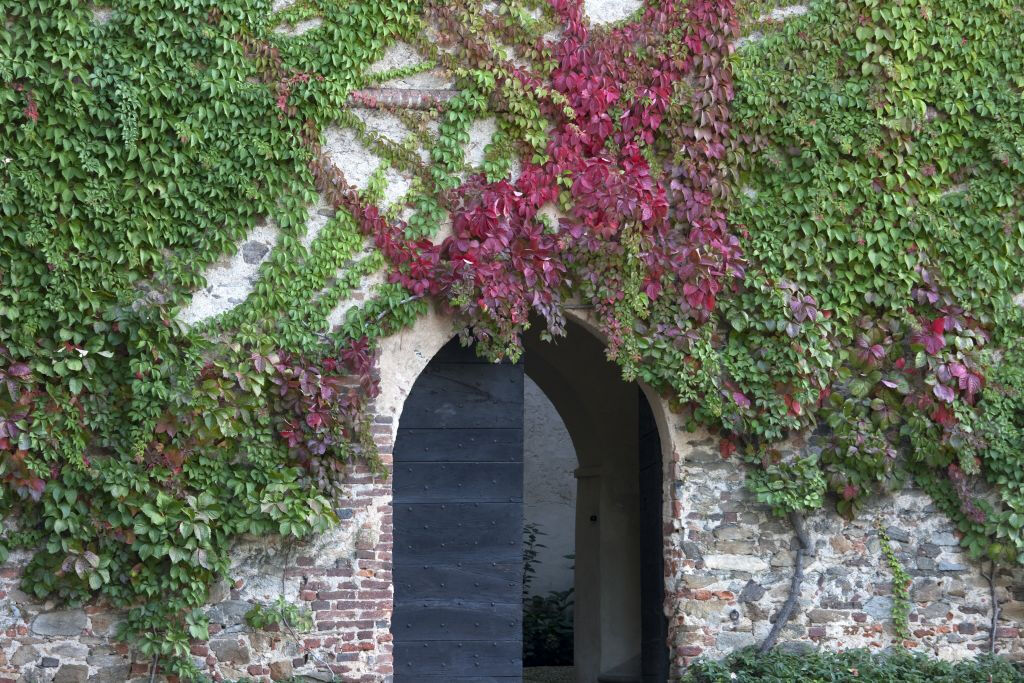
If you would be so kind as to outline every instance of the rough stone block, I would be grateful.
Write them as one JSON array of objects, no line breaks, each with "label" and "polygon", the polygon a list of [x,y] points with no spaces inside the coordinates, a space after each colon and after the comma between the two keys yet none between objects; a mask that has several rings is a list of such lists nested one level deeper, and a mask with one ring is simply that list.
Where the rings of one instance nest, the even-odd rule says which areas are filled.
[{"label": "rough stone block", "polygon": [[214,605],[209,608],[207,615],[211,623],[220,624],[227,626],[234,626],[244,624],[244,616],[254,605],[241,600],[228,600]]},{"label": "rough stone block", "polygon": [[270,664],[269,667],[270,676],[272,680],[277,681],[287,680],[291,678],[293,674],[293,666],[291,660],[281,660]]},{"label": "rough stone block", "polygon": [[719,634],[716,645],[720,649],[727,651],[731,651],[754,645],[756,642],[753,633],[749,632],[740,632],[726,631]]},{"label": "rough stone block", "polygon": [[218,660],[238,664],[245,664],[249,662],[251,658],[251,654],[247,645],[241,642],[236,638],[212,639],[209,644],[210,649],[216,656]]},{"label": "rough stone block", "polygon": [[949,604],[942,602],[936,602],[927,606],[921,613],[922,618],[929,620],[935,620],[944,619],[950,611],[951,609]]},{"label": "rough stone block", "polygon": [[752,580],[749,580],[742,590],[739,596],[739,602],[757,602],[764,596],[766,592],[765,588],[758,583]]},{"label": "rough stone block", "polygon": [[33,663],[38,659],[39,655],[38,651],[32,645],[22,645],[11,655],[10,663],[18,668]]},{"label": "rough stone block", "polygon": [[128,679],[129,673],[129,665],[126,663],[102,667],[97,670],[90,679],[90,683],[122,683]]},{"label": "rough stone block", "polygon": [[89,667],[82,664],[64,664],[57,672],[52,683],[85,683],[88,679]]},{"label": "rough stone block", "polygon": [[891,615],[893,600],[889,597],[873,596],[864,604],[863,611],[876,621],[883,621],[889,619]]},{"label": "rough stone block", "polygon": [[886,529],[886,533],[892,541],[895,541],[901,543],[909,543],[911,539],[910,533],[904,530],[894,526],[891,526]]},{"label": "rough stone block", "polygon": [[747,555],[758,552],[759,548],[752,542],[736,541],[721,541],[715,544],[715,550],[723,554],[734,555]]},{"label": "rough stone block", "polygon": [[78,609],[48,612],[39,614],[32,623],[31,629],[34,634],[44,636],[77,636],[90,625],[85,611]]},{"label": "rough stone block", "polygon": [[722,554],[704,556],[705,565],[710,569],[738,571],[753,573],[757,573],[767,571],[769,567],[768,563],[759,557],[744,555]]},{"label": "rough stone block", "polygon": [[959,546],[959,539],[954,534],[947,532],[933,534],[929,539],[929,541],[934,544],[940,546]]},{"label": "rough stone block", "polygon": [[714,529],[713,534],[717,539],[728,541],[738,541],[748,539],[751,535],[750,530],[741,527],[737,525],[722,525]]},{"label": "rough stone block", "polygon": [[933,580],[926,580],[911,587],[911,597],[914,602],[932,602],[937,600],[942,596],[943,592],[942,586],[937,582]]},{"label": "rough stone block", "polygon": [[846,619],[846,613],[841,611],[824,609],[812,609],[808,614],[809,620],[813,623],[825,623],[842,621]]},{"label": "rough stone block", "polygon": [[[812,643],[805,641],[783,641],[777,645],[776,649],[786,653],[800,655],[814,653],[817,649]],[[818,627],[823,631],[823,628]]]}]

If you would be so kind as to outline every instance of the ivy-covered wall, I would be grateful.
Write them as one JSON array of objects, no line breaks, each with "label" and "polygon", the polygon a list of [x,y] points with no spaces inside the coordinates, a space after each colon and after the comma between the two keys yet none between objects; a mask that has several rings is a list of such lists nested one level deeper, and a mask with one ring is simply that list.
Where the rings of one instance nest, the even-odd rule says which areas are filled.
[{"label": "ivy-covered wall", "polygon": [[[380,679],[389,675],[389,450],[403,396],[435,349],[457,332],[490,357],[517,357],[526,325],[562,334],[567,313],[579,309],[625,374],[658,395],[666,455],[668,599],[675,662],[763,639],[930,648],[954,657],[989,647],[1020,656],[1020,565],[1024,556],[1022,348],[1024,122],[1021,8],[1008,0],[834,0],[789,7],[769,0],[606,1],[256,0],[0,0],[0,498],[5,630],[0,665],[16,679],[122,680],[129,660],[186,678],[264,676],[332,668],[341,676]],[[907,537],[907,517],[942,540]]]}]

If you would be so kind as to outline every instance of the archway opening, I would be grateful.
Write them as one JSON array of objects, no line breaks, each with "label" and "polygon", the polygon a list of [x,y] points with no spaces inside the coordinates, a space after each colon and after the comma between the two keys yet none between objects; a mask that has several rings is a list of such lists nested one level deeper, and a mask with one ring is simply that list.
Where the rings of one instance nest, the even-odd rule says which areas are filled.
[{"label": "archway opening", "polygon": [[664,611],[664,483],[661,441],[650,404],[639,386],[623,381],[619,367],[606,359],[603,343],[579,324],[569,323],[567,337],[550,342],[542,340],[538,325],[525,336],[525,371],[551,401],[570,435],[577,461],[574,542],[574,679],[582,683],[662,683],[668,676],[667,622]]},{"label": "archway opening", "polygon": [[527,373],[524,384],[524,419],[523,640],[524,681],[575,680],[572,669],[574,661],[575,543],[577,481],[575,475],[579,463],[570,435],[556,408]]},{"label": "archway opening", "polygon": [[394,612],[392,622],[396,681],[523,680],[523,530],[529,516],[523,513],[530,496],[524,494],[524,454],[541,426],[525,412],[531,379],[554,408],[571,441],[575,467],[554,466],[565,477],[556,488],[575,491],[570,546],[561,520],[557,543],[549,554],[566,559],[572,588],[550,586],[555,571],[538,583],[535,593],[569,590],[572,603],[571,636],[573,665],[569,680],[589,683],[666,682],[668,658],[664,600],[662,455],[657,426],[641,389],[622,381],[618,367],[605,359],[602,344],[579,326],[571,325],[568,339],[544,343],[536,333],[526,335],[525,363],[489,365],[453,340],[432,360],[417,381],[403,408],[394,455]]}]

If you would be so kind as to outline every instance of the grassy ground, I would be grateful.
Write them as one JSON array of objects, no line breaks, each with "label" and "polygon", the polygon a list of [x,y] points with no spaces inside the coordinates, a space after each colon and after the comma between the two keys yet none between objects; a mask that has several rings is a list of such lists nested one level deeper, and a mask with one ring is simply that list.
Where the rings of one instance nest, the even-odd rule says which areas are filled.
[{"label": "grassy ground", "polygon": [[575,683],[574,667],[531,667],[524,669],[523,679],[523,683]]}]

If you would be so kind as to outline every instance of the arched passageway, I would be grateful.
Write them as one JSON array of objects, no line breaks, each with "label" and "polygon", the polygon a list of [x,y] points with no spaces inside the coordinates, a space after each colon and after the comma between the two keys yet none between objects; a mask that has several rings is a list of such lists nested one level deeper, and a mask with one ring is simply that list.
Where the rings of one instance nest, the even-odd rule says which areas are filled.
[{"label": "arched passageway", "polygon": [[668,659],[664,601],[662,452],[650,408],[638,386],[622,382],[617,366],[606,361],[601,343],[574,324],[567,339],[554,343],[542,342],[537,334],[527,335],[525,361],[517,365],[485,363],[453,341],[434,357],[416,382],[402,411],[394,455],[394,613],[392,624],[396,681],[521,681],[523,472],[523,396],[523,376],[528,373],[555,406],[569,433],[578,458],[577,479],[574,644],[577,681],[589,683],[609,681],[659,683],[667,680]]}]

